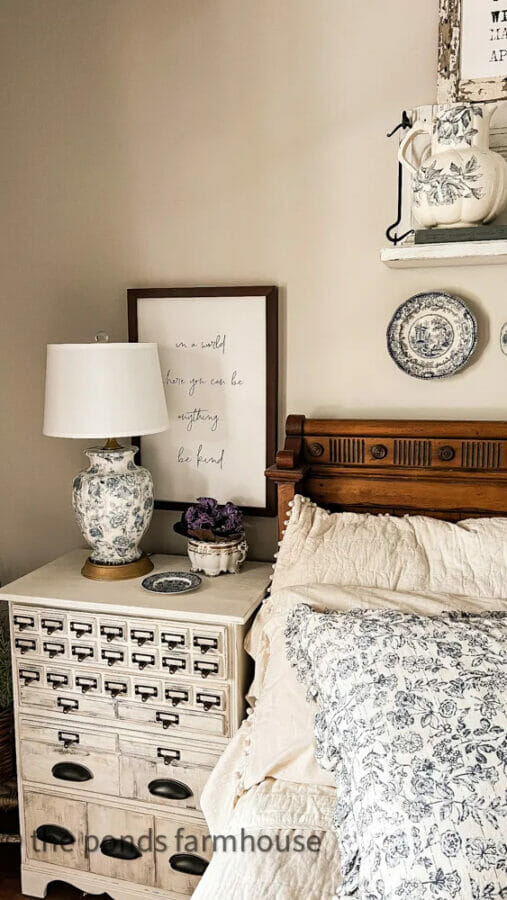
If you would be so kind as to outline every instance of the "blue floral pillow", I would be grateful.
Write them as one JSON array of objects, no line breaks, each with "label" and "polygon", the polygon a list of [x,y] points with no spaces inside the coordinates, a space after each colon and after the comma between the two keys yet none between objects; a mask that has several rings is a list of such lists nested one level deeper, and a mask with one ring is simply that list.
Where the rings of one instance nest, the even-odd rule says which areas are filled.
[{"label": "blue floral pillow", "polygon": [[289,614],[286,633],[288,657],[318,703],[315,725],[317,759],[323,767],[333,771],[337,786],[335,824],[341,851],[342,882],[336,896],[372,900],[499,900],[507,897],[507,764],[506,659],[507,616],[503,612],[477,616],[446,614],[431,619],[390,610],[356,610],[350,613],[318,613],[302,603]]}]

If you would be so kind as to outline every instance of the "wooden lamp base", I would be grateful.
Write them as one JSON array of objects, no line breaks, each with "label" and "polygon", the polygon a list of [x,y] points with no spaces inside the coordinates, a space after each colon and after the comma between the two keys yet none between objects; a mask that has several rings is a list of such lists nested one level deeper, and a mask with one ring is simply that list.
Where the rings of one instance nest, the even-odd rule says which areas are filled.
[{"label": "wooden lamp base", "polygon": [[131,563],[116,565],[102,565],[93,563],[90,558],[87,559],[80,573],[85,577],[94,580],[113,581],[137,578],[147,574],[154,569],[153,563],[144,553],[139,559]]}]

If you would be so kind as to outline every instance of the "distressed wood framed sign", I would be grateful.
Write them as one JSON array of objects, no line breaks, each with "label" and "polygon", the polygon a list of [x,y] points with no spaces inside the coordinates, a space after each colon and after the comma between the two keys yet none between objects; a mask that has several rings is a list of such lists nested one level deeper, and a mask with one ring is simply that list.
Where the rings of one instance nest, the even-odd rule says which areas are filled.
[{"label": "distressed wood framed sign", "polygon": [[439,54],[438,61],[438,103],[488,101],[507,99],[507,0],[440,0]]},{"label": "distressed wood framed sign", "polygon": [[250,515],[275,515],[276,498],[273,486],[264,477],[265,468],[274,462],[277,445],[278,385],[278,290],[275,286],[162,289],[128,289],[129,341],[158,342],[170,424],[167,432],[142,437],[139,441],[143,464],[151,471],[154,481],[156,508],[181,509],[201,496],[213,496],[221,502],[233,501]]}]

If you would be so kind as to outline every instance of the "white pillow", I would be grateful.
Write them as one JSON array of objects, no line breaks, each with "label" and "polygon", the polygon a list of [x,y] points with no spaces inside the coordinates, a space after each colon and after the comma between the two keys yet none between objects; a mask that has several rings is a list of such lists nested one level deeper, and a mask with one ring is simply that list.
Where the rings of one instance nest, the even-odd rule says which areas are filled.
[{"label": "white pillow", "polygon": [[280,547],[272,581],[272,592],[294,585],[323,584],[359,585],[402,591],[426,591],[464,595],[470,597],[503,598],[507,596],[507,517],[468,519],[456,524],[424,516],[395,516],[348,513],[329,513],[299,494],[294,501],[284,537]]},{"label": "white pillow", "polygon": [[255,706],[248,723],[248,745],[241,764],[241,790],[246,790],[267,777],[310,784],[333,785],[332,777],[318,766],[314,758],[313,721],[316,707],[307,701],[305,688],[297,680],[294,670],[287,660],[285,650],[285,631],[287,615],[298,603],[305,602],[317,610],[328,609],[345,613],[353,609],[392,609],[422,615],[437,615],[450,610],[480,613],[492,611],[507,611],[507,601],[428,593],[410,594],[377,589],[316,584],[305,587],[285,589],[274,594],[265,602],[246,641],[246,648],[256,659],[256,676],[250,691]]}]

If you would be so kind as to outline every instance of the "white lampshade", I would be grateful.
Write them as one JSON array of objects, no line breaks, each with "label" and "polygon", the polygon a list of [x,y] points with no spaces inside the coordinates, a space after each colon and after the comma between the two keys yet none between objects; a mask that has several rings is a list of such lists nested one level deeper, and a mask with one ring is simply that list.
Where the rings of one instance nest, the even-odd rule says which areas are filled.
[{"label": "white lampshade", "polygon": [[45,405],[43,432],[47,436],[73,438],[113,438],[138,436],[157,433],[168,429],[168,415],[156,343],[94,343],[90,344],[49,344],[47,350]]}]

